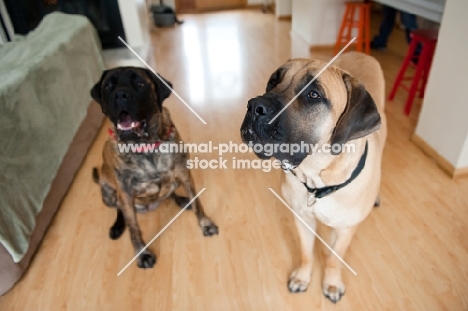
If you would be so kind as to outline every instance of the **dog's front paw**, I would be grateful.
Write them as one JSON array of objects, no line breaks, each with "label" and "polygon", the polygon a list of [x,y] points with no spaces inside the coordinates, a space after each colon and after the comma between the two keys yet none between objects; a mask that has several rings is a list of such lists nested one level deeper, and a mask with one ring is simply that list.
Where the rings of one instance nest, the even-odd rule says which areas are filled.
[{"label": "dog's front paw", "polygon": [[325,296],[326,297],[331,301],[334,303],[338,302],[345,293],[345,285],[341,282],[337,282],[337,284],[332,284],[334,285],[328,284],[323,284],[322,287],[322,291]]},{"label": "dog's front paw", "polygon": [[310,282],[310,280],[311,274],[310,269],[301,267],[292,272],[288,284],[288,288],[290,292],[294,293],[305,292],[307,289]]},{"label": "dog's front paw", "polygon": [[204,236],[210,236],[217,235],[219,232],[218,228],[210,219],[205,216],[206,217],[201,218],[199,223],[201,228]]},{"label": "dog's front paw", "polygon": [[146,251],[144,252],[138,256],[137,261],[138,267],[141,268],[145,269],[148,268],[152,268],[156,262],[156,256],[149,252],[150,251]]},{"label": "dog's front paw", "polygon": [[210,236],[219,234],[219,230],[217,226],[214,224],[213,224],[203,227],[203,235],[206,236]]}]

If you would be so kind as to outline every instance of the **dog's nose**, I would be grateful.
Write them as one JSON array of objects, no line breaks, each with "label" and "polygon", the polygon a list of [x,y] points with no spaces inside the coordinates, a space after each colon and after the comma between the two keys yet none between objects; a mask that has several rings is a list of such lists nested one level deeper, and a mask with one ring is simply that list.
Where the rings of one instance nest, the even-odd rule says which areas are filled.
[{"label": "dog's nose", "polygon": [[117,91],[114,96],[114,99],[119,100],[119,99],[122,100],[126,101],[131,99],[133,97],[128,92],[124,91]]},{"label": "dog's nose", "polygon": [[247,107],[248,111],[252,112],[255,116],[264,116],[267,114],[268,110],[266,104],[267,104],[265,100],[262,99],[257,97],[250,100],[249,101]]}]

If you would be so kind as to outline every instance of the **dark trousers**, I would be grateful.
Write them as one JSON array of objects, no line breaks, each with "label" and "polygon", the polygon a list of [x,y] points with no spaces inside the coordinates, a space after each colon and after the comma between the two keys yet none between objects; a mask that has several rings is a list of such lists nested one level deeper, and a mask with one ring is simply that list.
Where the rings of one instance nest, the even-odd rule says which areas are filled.
[{"label": "dark trousers", "polygon": [[408,44],[411,41],[410,32],[418,28],[416,19],[416,15],[396,10],[395,8],[383,5],[382,9],[383,13],[382,21],[380,27],[379,34],[373,39],[373,44],[380,46],[386,46],[390,35],[393,30],[395,23],[395,19],[397,12],[400,12],[401,21],[406,29],[406,37]]}]

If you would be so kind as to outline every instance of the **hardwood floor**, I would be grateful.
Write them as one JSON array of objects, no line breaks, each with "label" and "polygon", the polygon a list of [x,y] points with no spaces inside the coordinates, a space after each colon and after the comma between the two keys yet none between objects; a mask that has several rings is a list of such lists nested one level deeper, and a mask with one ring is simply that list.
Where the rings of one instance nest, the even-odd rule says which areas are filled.
[{"label": "hardwood floor", "polygon": [[[356,277],[344,267],[343,274],[347,289],[346,295],[335,306],[321,294],[321,282],[325,247],[316,241],[312,281],[306,293],[290,294],[287,288],[288,276],[299,261],[299,244],[292,214],[273,196],[268,187],[278,190],[281,171],[266,172],[259,170],[192,170],[197,190],[208,188],[200,197],[209,216],[219,225],[220,235],[204,238],[191,211],[184,212],[149,248],[159,257],[155,269],[139,270],[134,262],[118,277],[118,273],[134,255],[127,231],[117,242],[108,239],[108,231],[116,212],[102,205],[99,188],[92,182],[91,169],[101,163],[101,149],[107,137],[107,123],[102,129],[55,218],[27,273],[15,287],[0,299],[0,310],[363,310],[468,310],[468,242],[467,238],[468,179],[452,180],[408,140],[417,122],[421,99],[415,104],[410,117],[403,115],[404,94],[402,90],[393,103],[387,103],[388,137],[383,160],[381,203],[360,226],[345,259],[357,273]],[[268,78],[273,71],[290,57],[290,21],[277,21],[273,15],[264,15],[257,11],[230,11],[219,13],[182,16],[186,23],[180,27],[157,30],[152,36],[155,57],[150,61],[159,73],[173,83],[177,91],[208,124],[203,125],[173,94],[165,103],[184,140],[188,142],[240,143],[239,131],[248,99],[263,93]],[[384,69],[388,92],[406,51],[402,32],[395,30],[387,52],[372,52]],[[144,240],[149,241],[179,210],[174,203],[169,202],[157,210],[139,217]],[[311,58],[332,59],[331,49],[312,53]],[[237,157],[255,159],[253,155],[229,154],[225,158]],[[318,232],[327,240],[327,228],[321,225]],[[217,155],[191,154],[203,158],[217,158]]]}]

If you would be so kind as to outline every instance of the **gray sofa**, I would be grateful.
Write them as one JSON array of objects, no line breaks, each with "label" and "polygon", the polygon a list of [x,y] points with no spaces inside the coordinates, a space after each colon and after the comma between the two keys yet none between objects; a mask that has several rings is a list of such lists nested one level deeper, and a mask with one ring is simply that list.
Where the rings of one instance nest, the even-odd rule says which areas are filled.
[{"label": "gray sofa", "polygon": [[103,116],[98,105],[92,103],[88,91],[98,79],[104,67],[99,41],[92,26],[86,18],[79,16],[54,13],[46,16],[38,27],[28,35],[0,47],[0,122],[2,129],[0,136],[0,296],[9,290],[19,279],[27,268],[49,225],[103,121]]}]

